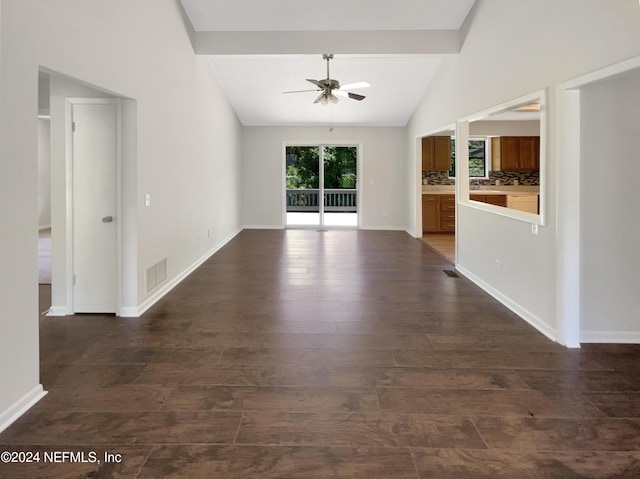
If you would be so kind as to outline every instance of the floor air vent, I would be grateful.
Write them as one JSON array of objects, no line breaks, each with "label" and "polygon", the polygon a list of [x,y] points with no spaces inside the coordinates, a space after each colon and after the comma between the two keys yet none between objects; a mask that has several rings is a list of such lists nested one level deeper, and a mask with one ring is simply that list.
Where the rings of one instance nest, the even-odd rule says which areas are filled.
[{"label": "floor air vent", "polygon": [[155,288],[160,284],[166,280],[167,276],[167,260],[163,258],[163,260],[147,269],[146,272],[146,291],[149,292]]},{"label": "floor air vent", "polygon": [[444,273],[448,276],[454,278],[458,278],[459,276],[456,271],[450,270],[443,270]]}]

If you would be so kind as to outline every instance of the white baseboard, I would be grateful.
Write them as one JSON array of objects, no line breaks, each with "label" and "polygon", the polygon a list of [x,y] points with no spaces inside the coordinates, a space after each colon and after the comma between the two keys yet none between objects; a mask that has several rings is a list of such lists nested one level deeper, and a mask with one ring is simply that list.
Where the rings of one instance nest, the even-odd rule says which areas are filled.
[{"label": "white baseboard", "polygon": [[281,230],[286,228],[282,225],[246,225],[242,228],[244,229],[251,230]]},{"label": "white baseboard", "polygon": [[421,230],[419,235],[418,235],[415,230],[406,228],[405,227],[404,231],[411,236],[417,239],[420,239],[422,236],[422,232]]},{"label": "white baseboard", "polygon": [[38,227],[39,231],[50,229],[51,229],[51,225],[50,224],[48,225],[43,225]]},{"label": "white baseboard", "polygon": [[359,229],[367,231],[406,231],[405,228],[401,227],[389,226],[378,226],[380,227],[372,226],[360,226]]},{"label": "white baseboard", "polygon": [[519,316],[536,329],[554,342],[558,342],[556,331],[548,325],[541,319],[531,312],[500,292],[484,281],[460,265],[456,264],[456,270],[462,274],[504,305],[506,307]]},{"label": "white baseboard", "polygon": [[640,331],[590,331],[581,331],[580,338],[581,343],[608,343],[631,344],[640,344]]},{"label": "white baseboard", "polygon": [[47,391],[43,391],[43,385],[39,384],[4,411],[0,413],[0,433],[8,427],[47,394]]},{"label": "white baseboard", "polygon": [[51,306],[46,314],[46,316],[55,317],[61,317],[66,316],[68,315],[66,306]]},{"label": "white baseboard", "polygon": [[134,318],[139,316],[139,308],[137,307],[121,307],[119,311],[117,315],[117,316],[122,317],[134,317]]},{"label": "white baseboard", "polygon": [[139,317],[194,271],[243,230],[244,228],[240,227],[197,260],[190,266],[162,287],[155,292],[140,305],[136,308],[123,308],[123,312],[127,313],[127,317]]}]

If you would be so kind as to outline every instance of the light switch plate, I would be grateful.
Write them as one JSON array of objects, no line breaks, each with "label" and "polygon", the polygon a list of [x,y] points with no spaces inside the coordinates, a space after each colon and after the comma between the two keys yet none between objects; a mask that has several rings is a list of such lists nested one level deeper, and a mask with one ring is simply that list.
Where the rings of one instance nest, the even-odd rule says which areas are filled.
[{"label": "light switch plate", "polygon": [[144,198],[144,203],[145,207],[149,207],[151,204],[151,197],[148,193]]}]

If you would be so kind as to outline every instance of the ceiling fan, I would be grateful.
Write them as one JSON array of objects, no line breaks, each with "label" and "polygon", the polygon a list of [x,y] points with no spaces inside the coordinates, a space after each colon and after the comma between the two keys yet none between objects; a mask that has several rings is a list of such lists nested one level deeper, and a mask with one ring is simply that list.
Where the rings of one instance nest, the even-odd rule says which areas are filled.
[{"label": "ceiling fan", "polygon": [[307,79],[307,81],[315,85],[317,89],[306,90],[288,91],[282,93],[295,93],[317,91],[323,92],[315,99],[314,103],[326,104],[330,103],[337,103],[339,100],[336,95],[353,99],[359,101],[363,100],[366,97],[346,90],[370,87],[367,82],[361,82],[353,83],[341,86],[338,81],[330,78],[329,67],[329,63],[333,58],[334,54],[323,54],[323,58],[327,63],[327,78],[321,80]]}]

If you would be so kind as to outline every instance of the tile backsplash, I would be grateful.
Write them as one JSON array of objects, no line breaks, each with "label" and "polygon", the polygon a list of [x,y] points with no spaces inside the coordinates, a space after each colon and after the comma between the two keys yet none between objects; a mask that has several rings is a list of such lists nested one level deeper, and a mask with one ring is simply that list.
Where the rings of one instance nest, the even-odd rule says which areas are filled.
[{"label": "tile backsplash", "polygon": [[[525,172],[503,171],[489,171],[489,179],[479,179],[477,184],[484,185],[496,185],[496,180],[500,180],[500,185],[513,185],[513,180],[518,180],[518,185],[535,186],[540,184],[538,171]],[[448,172],[444,171],[422,171],[423,184],[434,185],[455,185],[455,178],[448,178]],[[474,178],[473,183],[477,182]]]},{"label": "tile backsplash", "polygon": [[[448,172],[444,171],[422,171],[423,184],[434,185],[455,185],[455,179],[450,179],[448,176]],[[425,183],[425,179],[427,180]]]}]

